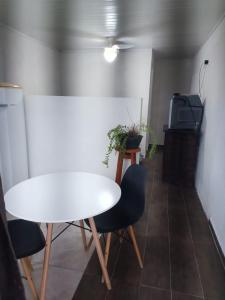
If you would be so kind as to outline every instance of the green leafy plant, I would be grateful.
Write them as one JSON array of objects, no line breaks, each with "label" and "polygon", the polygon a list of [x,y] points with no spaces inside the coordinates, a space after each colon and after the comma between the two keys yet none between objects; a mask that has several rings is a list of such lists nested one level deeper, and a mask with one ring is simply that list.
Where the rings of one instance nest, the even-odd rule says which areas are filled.
[{"label": "green leafy plant", "polygon": [[146,157],[148,159],[152,159],[157,150],[157,141],[156,137],[152,128],[145,125],[146,124],[141,124],[140,127],[140,131],[144,133],[148,133],[149,134],[151,138],[151,143],[152,141],[150,149],[147,150]]},{"label": "green leafy plant", "polygon": [[113,150],[119,151],[125,154],[127,141],[129,137],[134,137],[139,135],[142,133],[149,133],[151,137],[152,141],[152,145],[150,149],[147,151],[146,158],[151,159],[155,153],[157,148],[157,145],[155,136],[153,130],[149,127],[143,124],[139,125],[133,125],[129,127],[124,125],[119,125],[112,129],[107,133],[107,136],[109,140],[109,144],[107,150],[103,163],[108,167],[109,163],[109,159],[111,154]]}]

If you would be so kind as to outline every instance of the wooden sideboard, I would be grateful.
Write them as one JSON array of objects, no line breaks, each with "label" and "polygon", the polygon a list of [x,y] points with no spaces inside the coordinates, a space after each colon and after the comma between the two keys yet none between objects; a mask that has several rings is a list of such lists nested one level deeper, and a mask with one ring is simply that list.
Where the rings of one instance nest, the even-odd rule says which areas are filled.
[{"label": "wooden sideboard", "polygon": [[194,130],[169,129],[164,125],[165,139],[164,143],[163,164],[163,180],[170,183],[174,184],[178,184],[186,186],[195,186],[195,176],[197,160],[199,140],[199,133]]}]

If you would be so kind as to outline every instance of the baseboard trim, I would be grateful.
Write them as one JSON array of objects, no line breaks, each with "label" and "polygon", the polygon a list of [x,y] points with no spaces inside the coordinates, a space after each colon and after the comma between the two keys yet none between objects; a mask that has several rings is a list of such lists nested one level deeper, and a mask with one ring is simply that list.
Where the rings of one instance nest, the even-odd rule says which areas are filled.
[{"label": "baseboard trim", "polygon": [[221,260],[222,264],[225,270],[225,256],[220,245],[218,240],[214,229],[212,224],[210,220],[207,222],[209,222],[209,226],[213,237],[214,241],[215,244]]}]

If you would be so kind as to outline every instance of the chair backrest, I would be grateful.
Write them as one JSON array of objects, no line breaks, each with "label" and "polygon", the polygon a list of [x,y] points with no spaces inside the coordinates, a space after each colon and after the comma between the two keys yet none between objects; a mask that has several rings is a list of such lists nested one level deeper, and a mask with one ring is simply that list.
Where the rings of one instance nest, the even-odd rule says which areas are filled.
[{"label": "chair backrest", "polygon": [[144,211],[145,203],[145,186],[147,171],[145,167],[141,165],[131,165],[127,170],[124,175],[121,184],[121,198],[118,204],[119,207],[126,213],[131,217],[137,221],[142,215]]}]

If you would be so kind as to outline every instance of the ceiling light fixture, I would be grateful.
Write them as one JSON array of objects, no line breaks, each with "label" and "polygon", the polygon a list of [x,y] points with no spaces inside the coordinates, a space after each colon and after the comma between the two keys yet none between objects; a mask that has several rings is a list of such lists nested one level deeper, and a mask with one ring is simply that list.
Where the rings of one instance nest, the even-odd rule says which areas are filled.
[{"label": "ceiling light fixture", "polygon": [[116,45],[111,46],[113,47],[105,47],[104,50],[104,57],[107,62],[112,63],[116,58],[118,53],[119,47]]}]

